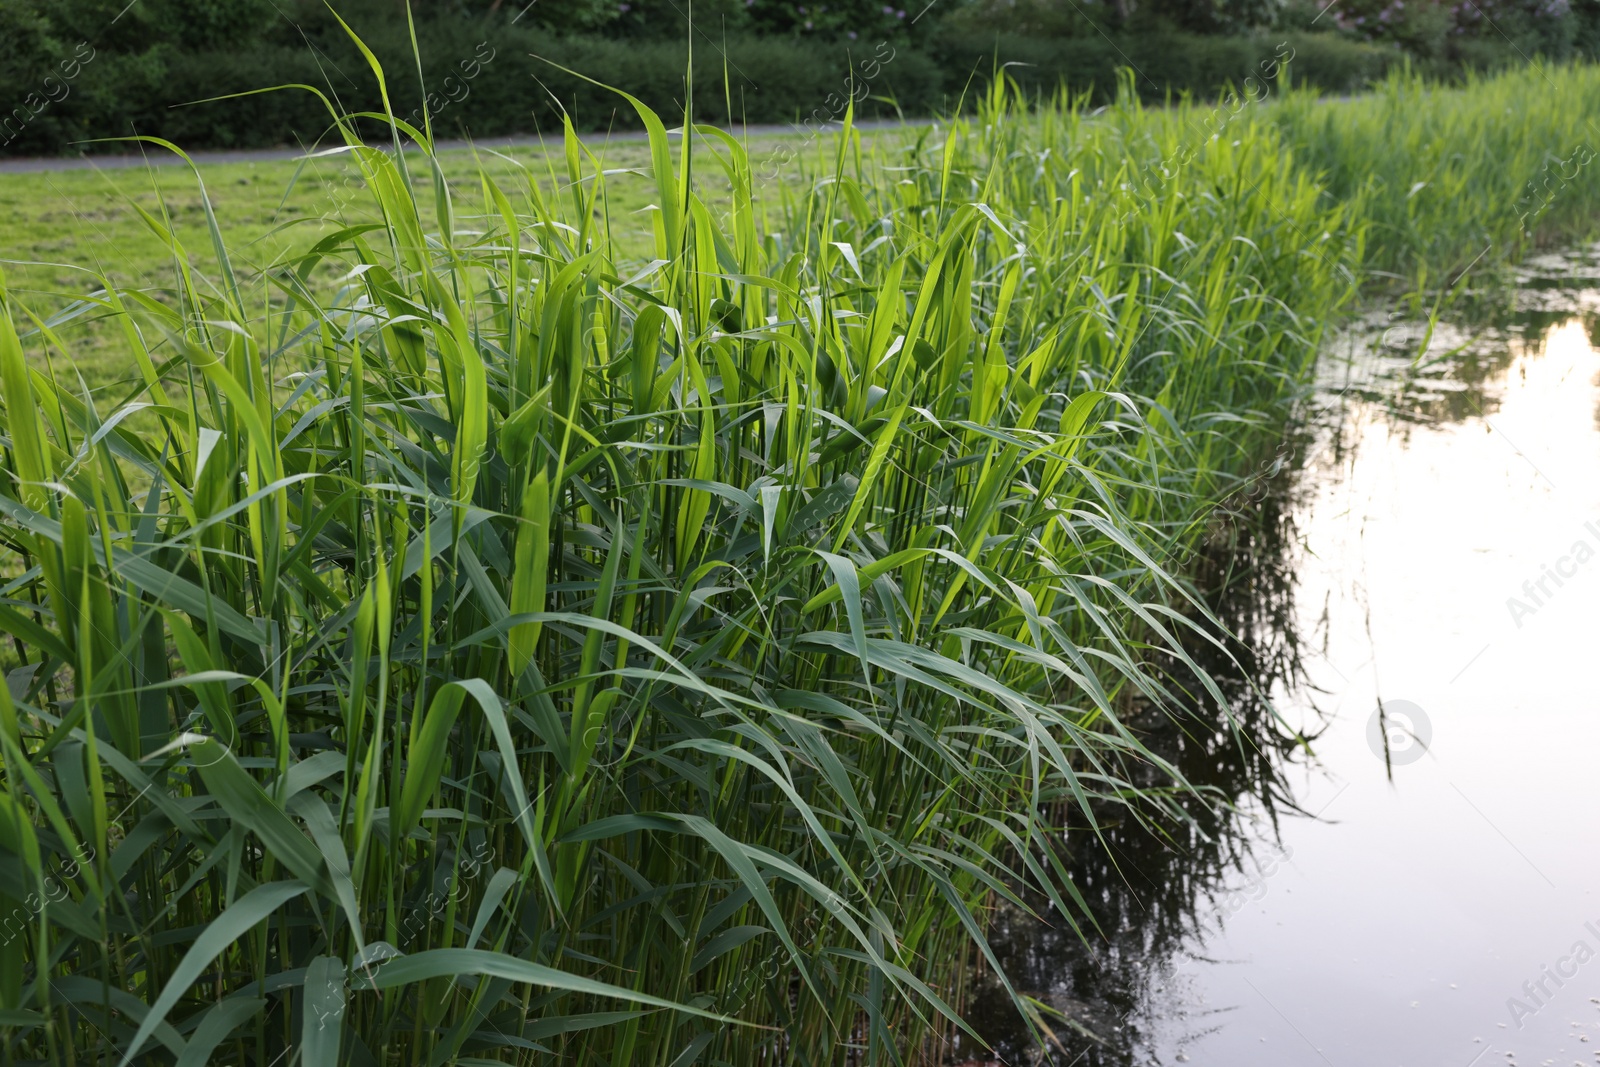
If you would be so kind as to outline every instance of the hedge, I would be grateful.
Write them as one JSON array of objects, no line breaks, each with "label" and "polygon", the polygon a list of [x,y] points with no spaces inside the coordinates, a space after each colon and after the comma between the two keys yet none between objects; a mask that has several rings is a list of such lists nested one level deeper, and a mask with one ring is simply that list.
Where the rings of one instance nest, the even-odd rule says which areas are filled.
[{"label": "hedge", "polygon": [[1405,60],[1400,50],[1351,41],[1326,34],[1291,34],[1233,37],[1162,33],[1118,39],[1076,37],[1062,39],[1010,36],[944,38],[935,44],[935,57],[952,84],[970,74],[980,83],[987,81],[999,58],[1009,76],[1032,94],[1050,94],[1063,86],[1074,92],[1088,92],[1096,102],[1107,102],[1117,91],[1119,69],[1132,67],[1134,88],[1148,101],[1185,92],[1207,97],[1225,86],[1240,87],[1252,76],[1260,82],[1279,57],[1290,57],[1293,80],[1332,93],[1357,92]]},{"label": "hedge", "polygon": [[[1151,98],[1182,90],[1204,95],[1243,80],[1291,43],[1296,78],[1337,93],[1358,89],[1400,60],[1397,51],[1319,35],[1223,39],[1173,33],[1122,40],[944,37],[917,48],[906,42],[868,41],[827,44],[775,38],[696,39],[694,50],[694,115],[710,122],[788,123],[836,117],[853,90],[862,116],[935,114],[946,111],[1002,64],[1028,91],[1091,90],[1102,98],[1114,91],[1117,69],[1130,63],[1141,71],[1138,91]],[[185,51],[161,44],[139,55],[95,53],[66,84],[59,64],[72,59],[74,50],[36,35],[0,45],[0,101],[15,100],[1,138],[0,155],[32,155],[119,147],[73,145],[88,139],[150,133],[193,148],[238,148],[315,142],[329,126],[326,108],[308,92],[277,92],[219,101],[213,99],[291,82],[319,86],[347,111],[382,110],[376,82],[353,45],[325,38],[310,47],[261,46],[229,51]],[[485,137],[559,129],[562,107],[583,130],[628,129],[639,120],[620,97],[561,68],[627,89],[661,114],[682,114],[688,44],[626,41],[595,36],[560,36],[536,29],[496,27],[490,34],[467,22],[443,21],[421,27],[424,79],[434,94],[437,132]],[[390,27],[366,39],[388,70],[393,106],[404,117],[422,104],[404,27]]]}]

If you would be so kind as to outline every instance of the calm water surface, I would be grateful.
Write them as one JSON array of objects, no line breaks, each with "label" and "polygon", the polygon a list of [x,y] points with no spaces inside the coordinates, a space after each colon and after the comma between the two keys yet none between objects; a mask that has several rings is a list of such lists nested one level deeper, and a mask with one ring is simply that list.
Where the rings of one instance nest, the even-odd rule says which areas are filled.
[{"label": "calm water surface", "polygon": [[1600,1064],[1600,428],[1600,277],[1572,286],[1573,261],[1551,259],[1527,272],[1516,312],[1472,331],[1440,328],[1419,371],[1412,366],[1417,327],[1375,316],[1335,342],[1325,362],[1321,425],[1283,524],[1293,540],[1258,580],[1255,627],[1264,676],[1284,673],[1272,632],[1299,658],[1299,677],[1277,683],[1271,703],[1313,740],[1311,757],[1268,742],[1259,755],[1280,783],[1227,740],[1182,739],[1177,757],[1190,771],[1248,798],[1245,830],[1171,849],[1131,834],[1113,840],[1118,868],[1090,859],[1077,865],[1108,934],[1088,953],[1068,934],[1012,920],[998,936],[1024,987],[1056,1014],[1051,1048],[1031,1046],[993,1003],[988,1031],[1007,1063],[1357,1067]]}]

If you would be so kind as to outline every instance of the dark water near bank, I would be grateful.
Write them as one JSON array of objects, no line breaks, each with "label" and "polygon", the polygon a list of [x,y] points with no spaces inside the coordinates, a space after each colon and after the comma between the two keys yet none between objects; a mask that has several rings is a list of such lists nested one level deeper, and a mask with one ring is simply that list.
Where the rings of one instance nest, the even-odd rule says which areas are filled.
[{"label": "dark water near bank", "polygon": [[1308,756],[1243,685],[1235,694],[1260,747],[1242,749],[1228,735],[1175,731],[1162,748],[1192,776],[1240,800],[1242,820],[1207,823],[1167,845],[1131,827],[1110,826],[1111,855],[1077,856],[1073,868],[1106,934],[1087,951],[1069,928],[1003,918],[996,941],[1019,986],[1038,1001],[1055,1038],[1040,1048],[993,989],[978,994],[973,1010],[1005,1063],[1113,1067],[1181,1063],[1227,1067],[1388,1067],[1600,1064],[1600,525],[1600,262],[1577,256],[1537,260],[1523,275],[1512,305],[1464,326],[1442,325],[1416,362],[1422,327],[1410,318],[1374,315],[1330,343],[1304,467],[1245,545],[1251,565],[1225,619],[1248,638],[1248,667],[1289,725],[1314,739]]}]

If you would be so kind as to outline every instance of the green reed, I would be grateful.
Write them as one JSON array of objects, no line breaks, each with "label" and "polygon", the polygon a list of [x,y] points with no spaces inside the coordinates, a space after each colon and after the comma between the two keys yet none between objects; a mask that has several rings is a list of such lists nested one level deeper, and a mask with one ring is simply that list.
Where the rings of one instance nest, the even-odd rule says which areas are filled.
[{"label": "green reed", "polygon": [[1469,75],[1465,87],[1446,88],[1399,69],[1368,94],[1334,105],[1316,102],[1310,94],[1296,93],[1271,113],[1297,156],[1321,175],[1331,195],[1343,199],[1362,192],[1371,226],[1369,269],[1394,275],[1415,291],[1456,285],[1470,270],[1475,284],[1534,245],[1596,236],[1593,220],[1600,211],[1600,184],[1592,160],[1600,148],[1600,74],[1593,66],[1533,64],[1493,76]]},{"label": "green reed", "polygon": [[[1202,797],[1123,723],[1133,706],[1185,707],[1185,693],[1215,686],[1184,652],[1207,633],[1206,613],[1182,580],[1219,501],[1275,439],[1305,384],[1324,322],[1354,294],[1375,201],[1365,187],[1335,200],[1277,125],[1253,114],[1191,146],[1194,108],[1149,113],[1131,101],[1096,116],[1069,99],[1026,113],[999,84],[972,119],[866,144],[852,128],[814,147],[802,193],[762,186],[740,141],[691,122],[679,144],[648,110],[654,255],[628,259],[613,240],[605,168],[569,130],[548,171],[453,192],[420,130],[388,120],[410,155],[373,150],[335,116],[374,212],[257,274],[236,265],[216,226],[202,271],[160,216],[145,220],[175,254],[170,291],[102,287],[52,318],[6,294],[0,336],[4,396],[0,614],[9,686],[0,688],[0,1024],[6,1061],[93,1064],[876,1063],[923,1061],[958,1021],[964,973],[987,957],[985,914],[1029,887],[1052,900],[1054,920],[1093,929],[1060,860],[1060,846],[1093,847],[1097,816],[1174,820]],[[138,378],[115,405],[74,387],[71,325],[86,316],[118,323]]]}]

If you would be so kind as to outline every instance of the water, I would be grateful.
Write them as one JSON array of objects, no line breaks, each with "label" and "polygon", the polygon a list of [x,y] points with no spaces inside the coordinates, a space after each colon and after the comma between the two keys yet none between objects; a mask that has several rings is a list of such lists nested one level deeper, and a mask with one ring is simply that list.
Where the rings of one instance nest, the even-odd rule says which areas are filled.
[{"label": "water", "polygon": [[[1308,758],[1281,736],[1247,757],[1226,739],[1180,739],[1179,762],[1245,800],[1245,824],[1209,843],[1197,837],[1174,846],[1128,830],[1113,837],[1116,869],[1099,856],[1074,861],[1107,933],[1087,952],[1070,932],[1006,919],[997,937],[1023,988],[1041,1001],[1056,1040],[1035,1045],[992,989],[976,1001],[983,1027],[1006,1063],[1372,1067],[1600,1064],[1600,693],[1600,424],[1600,288],[1589,261],[1555,256],[1525,273],[1515,312],[1474,330],[1440,328],[1420,369],[1412,368],[1419,327],[1374,316],[1337,341],[1325,362],[1319,433],[1277,530],[1290,542],[1262,555],[1244,627],[1278,710],[1314,741]],[[1261,737],[1273,739],[1258,708],[1251,719]]]}]

